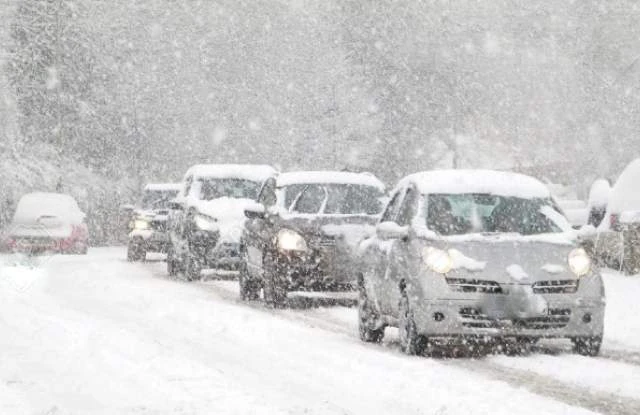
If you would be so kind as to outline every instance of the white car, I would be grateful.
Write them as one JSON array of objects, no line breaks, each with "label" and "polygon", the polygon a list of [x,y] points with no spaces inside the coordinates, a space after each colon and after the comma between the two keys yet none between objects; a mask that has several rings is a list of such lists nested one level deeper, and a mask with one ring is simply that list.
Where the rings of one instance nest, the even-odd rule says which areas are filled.
[{"label": "white car", "polygon": [[174,275],[183,270],[188,281],[199,278],[203,269],[219,268],[237,270],[241,261],[240,252],[240,242],[245,220],[244,209],[255,203],[265,180],[276,176],[276,170],[267,165],[213,164],[192,166],[185,174],[180,191],[173,204],[179,211],[170,214],[169,234],[170,240],[167,257],[167,270],[170,275]]},{"label": "white car", "polygon": [[398,326],[401,346],[406,353],[415,354],[437,342],[513,339],[521,344],[531,343],[540,338],[570,338],[579,354],[598,355],[602,339],[605,303],[603,283],[599,270],[592,265],[589,255],[578,243],[575,232],[553,202],[546,186],[532,177],[512,173],[478,170],[451,170],[419,173],[405,177],[396,187],[377,227],[377,235],[361,242],[362,261],[360,273],[359,330],[362,341],[375,342],[381,341],[385,326]]},{"label": "white car", "polygon": [[601,256],[608,265],[624,270],[628,274],[635,274],[640,273],[640,159],[636,159],[625,168],[617,180],[608,196],[608,202],[605,215],[594,236],[596,252]]},{"label": "white car", "polygon": [[170,203],[178,194],[182,185],[174,183],[152,183],[145,186],[138,209],[135,209],[132,219],[129,225],[130,232],[128,236],[127,257],[128,261],[141,261],[145,259],[147,252],[166,252],[169,242],[167,226]]}]

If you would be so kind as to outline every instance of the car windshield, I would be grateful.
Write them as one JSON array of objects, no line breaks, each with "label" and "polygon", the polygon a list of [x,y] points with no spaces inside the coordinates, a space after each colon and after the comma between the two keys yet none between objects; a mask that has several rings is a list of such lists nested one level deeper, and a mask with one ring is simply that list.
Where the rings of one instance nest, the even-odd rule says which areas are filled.
[{"label": "car windshield", "polygon": [[288,186],[285,191],[285,206],[291,206],[292,212],[311,214],[358,214],[375,215],[381,213],[383,206],[382,199],[385,195],[378,189],[371,186],[351,184],[297,184]]},{"label": "car windshield", "polygon": [[177,196],[179,190],[145,190],[143,194],[141,204],[143,209],[159,209],[168,208],[168,203]]},{"label": "car windshield", "polygon": [[249,180],[234,178],[217,178],[215,179],[202,179],[201,183],[200,200],[211,200],[224,197],[233,198],[242,198],[256,200],[261,186],[259,182]]},{"label": "car windshield", "polygon": [[549,209],[557,211],[550,199],[528,199],[487,194],[433,194],[427,196],[425,206],[427,227],[432,230],[442,235],[459,235],[473,233],[515,233],[526,235],[561,232],[561,227],[551,219],[551,215],[546,213]]}]

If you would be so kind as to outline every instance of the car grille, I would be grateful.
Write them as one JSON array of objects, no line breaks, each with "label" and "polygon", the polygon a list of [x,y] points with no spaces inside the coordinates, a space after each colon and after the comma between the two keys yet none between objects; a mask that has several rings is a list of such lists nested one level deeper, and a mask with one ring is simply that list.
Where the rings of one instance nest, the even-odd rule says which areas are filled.
[{"label": "car grille", "polygon": [[570,280],[558,280],[538,281],[532,285],[533,293],[536,294],[566,294],[573,293],[577,292],[578,286],[578,279],[572,279]]},{"label": "car grille", "polygon": [[473,307],[464,307],[459,310],[459,314],[462,319],[462,324],[464,327],[477,328],[500,328],[504,327],[506,323],[518,329],[540,330],[551,329],[559,329],[565,327],[569,322],[572,310],[564,308],[550,308],[545,316],[527,318],[510,320],[501,320],[493,319],[482,313],[480,309]]},{"label": "car grille", "polygon": [[472,279],[456,278],[446,278],[446,282],[451,290],[459,292],[472,293],[478,293],[499,294],[503,293],[502,287],[496,281]]},{"label": "car grille", "polygon": [[166,232],[167,228],[167,221],[163,221],[153,220],[150,224],[151,228],[155,231],[164,232]]}]

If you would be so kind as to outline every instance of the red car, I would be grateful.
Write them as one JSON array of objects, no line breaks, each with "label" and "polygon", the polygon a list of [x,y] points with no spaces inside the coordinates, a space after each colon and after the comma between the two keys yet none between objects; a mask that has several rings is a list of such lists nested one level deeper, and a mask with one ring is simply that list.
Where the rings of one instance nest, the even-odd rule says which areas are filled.
[{"label": "red car", "polygon": [[80,209],[75,199],[67,194],[37,192],[24,195],[20,200],[17,207],[5,241],[5,248],[11,252],[20,252],[33,254],[45,252],[55,252],[69,254],[86,254],[88,249],[88,230],[85,221],[85,215]]}]

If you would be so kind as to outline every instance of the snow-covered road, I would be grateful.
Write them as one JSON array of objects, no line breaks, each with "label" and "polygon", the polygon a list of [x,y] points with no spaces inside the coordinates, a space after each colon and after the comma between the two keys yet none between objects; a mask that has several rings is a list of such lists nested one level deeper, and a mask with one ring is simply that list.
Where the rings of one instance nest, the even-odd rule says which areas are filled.
[{"label": "snow-covered road", "polygon": [[191,284],[166,278],[163,262],[126,263],[123,248],[93,249],[87,257],[61,256],[42,261],[36,268],[0,266],[0,415],[9,414],[397,414],[525,414],[640,413],[640,304],[635,299],[640,291],[640,280],[607,273],[608,310],[603,356],[595,359],[569,354],[565,344],[543,343],[538,353],[520,357],[490,356],[479,360],[408,357],[399,353],[392,329],[382,346],[360,344],[356,336],[356,311],[345,307],[271,310],[258,303],[244,304],[237,301],[237,285],[229,280]]}]

